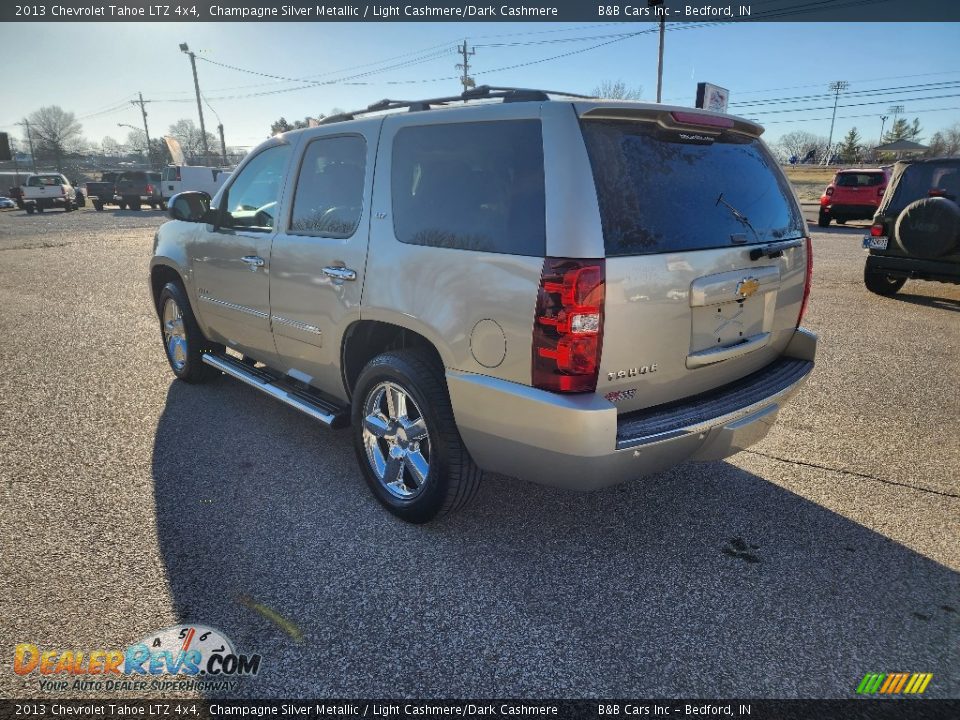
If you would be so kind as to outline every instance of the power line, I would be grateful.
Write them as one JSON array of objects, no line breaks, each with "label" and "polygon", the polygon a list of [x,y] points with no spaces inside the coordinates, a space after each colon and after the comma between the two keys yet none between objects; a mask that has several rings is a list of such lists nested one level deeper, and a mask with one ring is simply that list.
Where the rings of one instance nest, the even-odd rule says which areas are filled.
[{"label": "power line", "polygon": [[[751,113],[753,115],[761,115],[790,113],[805,112],[817,110],[831,110],[834,106],[827,106],[773,110],[765,110],[761,112]],[[850,103],[837,107],[841,108],[856,107],[871,105],[880,105],[889,103],[891,100],[880,100],[860,103]],[[913,102],[936,99],[960,97],[960,94],[948,94],[944,95],[938,95],[916,98],[909,98]]]},{"label": "power line", "polygon": [[[950,87],[960,85],[960,81],[941,81],[941,82],[884,88],[877,88],[846,92],[846,96],[862,96],[867,97],[900,92],[919,92],[931,89],[946,89]],[[744,107],[754,107],[762,105],[774,105],[813,100],[821,100],[829,97],[829,93],[756,101],[748,101],[737,103],[731,103],[731,106]]]},{"label": "power line", "polygon": [[[783,119],[779,120],[763,121],[762,125],[782,124],[786,123],[813,122],[829,120],[829,116],[819,118]],[[916,111],[911,111],[911,114],[918,115],[933,112],[940,112],[960,110],[960,106],[946,107],[924,109]],[[875,113],[869,113],[865,114],[838,116],[837,119],[855,119],[868,117],[873,118],[877,117]]]}]

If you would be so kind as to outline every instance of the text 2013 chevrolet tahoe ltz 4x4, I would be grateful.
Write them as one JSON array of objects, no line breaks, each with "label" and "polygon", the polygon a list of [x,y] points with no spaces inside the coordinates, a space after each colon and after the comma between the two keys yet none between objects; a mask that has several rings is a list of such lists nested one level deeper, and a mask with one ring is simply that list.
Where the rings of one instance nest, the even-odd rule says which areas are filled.
[{"label": "text 2013 chevrolet tahoe ltz 4x4", "polygon": [[[373,493],[389,510],[408,521],[423,522],[469,501],[485,471],[586,491],[662,470],[684,460],[718,460],[758,441],[813,368],[817,337],[800,327],[809,292],[812,260],[808,232],[793,192],[750,121],[688,108],[548,95],[538,91],[481,87],[461,97],[411,103],[384,102],[327,120],[319,127],[277,135],[251,152],[215,197],[186,192],[171,199],[171,220],[157,234],[150,279],[167,357],[177,378],[196,383],[226,373],[330,425],[350,424],[360,468]],[[487,101],[436,107],[444,101],[480,98]]]}]

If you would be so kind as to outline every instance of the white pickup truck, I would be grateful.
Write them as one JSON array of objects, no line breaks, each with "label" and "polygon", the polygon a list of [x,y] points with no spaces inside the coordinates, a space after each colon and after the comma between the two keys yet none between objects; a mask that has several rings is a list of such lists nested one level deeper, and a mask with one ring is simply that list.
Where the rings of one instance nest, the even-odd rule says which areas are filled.
[{"label": "white pickup truck", "polygon": [[25,184],[21,186],[23,203],[27,213],[41,212],[45,209],[56,207],[61,207],[68,212],[76,209],[75,191],[66,177],[58,173],[30,174]]}]

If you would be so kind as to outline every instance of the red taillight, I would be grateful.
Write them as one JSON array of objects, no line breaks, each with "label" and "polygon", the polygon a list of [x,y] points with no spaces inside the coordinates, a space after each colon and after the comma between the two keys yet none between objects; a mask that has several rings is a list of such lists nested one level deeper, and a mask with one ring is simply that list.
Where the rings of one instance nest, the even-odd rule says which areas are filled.
[{"label": "red taillight", "polygon": [[872,237],[879,237],[883,236],[884,232],[884,227],[882,223],[876,223],[871,226],[870,233]]},{"label": "red taillight", "polygon": [[734,122],[731,118],[689,112],[673,111],[671,115],[674,121],[679,124],[695,126],[717,127],[722,128],[733,128]]},{"label": "red taillight", "polygon": [[596,389],[602,340],[604,300],[605,296],[605,261],[556,258],[545,258],[534,318],[533,339],[532,384],[537,388],[559,392],[592,392]]},{"label": "red taillight", "polygon": [[145,189],[146,194],[153,194],[154,192],[154,188],[152,184],[147,184],[146,188]]},{"label": "red taillight", "polygon": [[806,262],[806,274],[804,286],[803,297],[801,307],[797,321],[797,328],[801,323],[807,308],[811,288],[813,265],[812,242],[810,237],[805,238]]},{"label": "red taillight", "polygon": [[944,189],[940,188],[933,188],[928,191],[928,197],[945,197],[947,193]]}]

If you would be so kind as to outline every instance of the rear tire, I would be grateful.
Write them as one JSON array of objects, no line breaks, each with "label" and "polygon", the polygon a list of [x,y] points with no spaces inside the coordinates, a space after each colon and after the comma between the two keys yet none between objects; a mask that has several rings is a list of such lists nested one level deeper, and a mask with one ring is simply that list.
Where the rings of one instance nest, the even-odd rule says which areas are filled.
[{"label": "rear tire", "polygon": [[844,218],[835,218],[835,222],[839,225],[843,225],[848,221]]},{"label": "rear tire", "polygon": [[202,383],[218,377],[221,372],[202,361],[202,355],[211,352],[224,352],[223,346],[212,343],[205,338],[197,323],[182,285],[172,282],[166,284],[160,294],[158,301],[158,311],[160,323],[161,337],[168,362],[176,377],[188,383]]},{"label": "rear tire", "polygon": [[867,289],[876,294],[884,296],[891,296],[895,294],[902,288],[907,278],[891,276],[885,273],[874,271],[867,266],[864,271],[864,283]]},{"label": "rear tire", "polygon": [[118,208],[121,210],[126,210],[127,206],[126,203],[121,201],[122,202],[118,202]]},{"label": "rear tire", "polygon": [[35,206],[31,204],[27,204],[26,206],[25,204],[25,210],[28,215],[33,215],[36,210]]},{"label": "rear tire", "polygon": [[818,217],[818,226],[823,227],[828,227],[830,223],[830,215],[820,210]]},{"label": "rear tire", "polygon": [[98,201],[93,203],[94,207],[97,212],[102,212],[103,210],[103,203]]},{"label": "rear tire", "polygon": [[442,368],[430,354],[421,350],[388,351],[371,360],[361,373],[355,386],[352,416],[352,430],[357,459],[365,479],[376,499],[391,513],[410,523],[423,523],[465,506],[476,493],[483,473],[474,463],[464,445],[457,429]]}]

